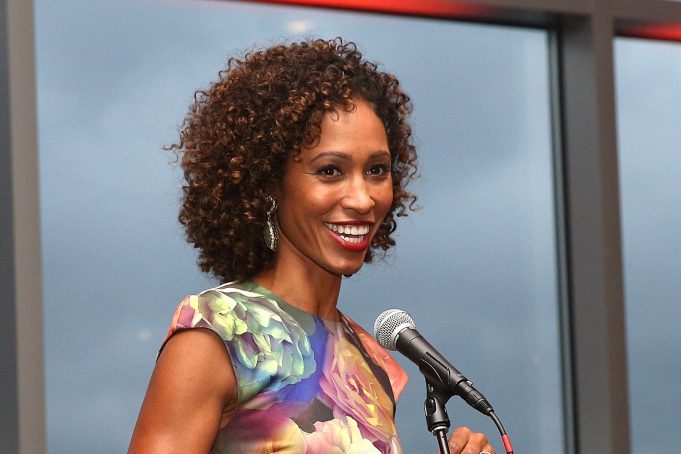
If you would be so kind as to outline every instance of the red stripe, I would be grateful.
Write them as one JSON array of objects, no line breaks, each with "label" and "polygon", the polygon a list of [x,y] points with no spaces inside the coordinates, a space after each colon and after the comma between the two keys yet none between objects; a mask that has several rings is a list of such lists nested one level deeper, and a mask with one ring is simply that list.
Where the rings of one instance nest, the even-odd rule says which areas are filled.
[{"label": "red stripe", "polygon": [[502,439],[506,452],[508,453],[512,453],[513,451],[511,441],[508,435],[504,435],[503,434]]},{"label": "red stripe", "polygon": [[618,28],[617,32],[621,35],[640,38],[644,38],[671,41],[681,41],[681,24],[670,23],[670,24],[637,25],[623,26]]},{"label": "red stripe", "polygon": [[259,2],[272,3],[292,4],[352,10],[369,11],[387,13],[464,18],[484,17],[495,9],[488,6],[448,0],[422,0],[418,1],[408,0],[254,0]]}]

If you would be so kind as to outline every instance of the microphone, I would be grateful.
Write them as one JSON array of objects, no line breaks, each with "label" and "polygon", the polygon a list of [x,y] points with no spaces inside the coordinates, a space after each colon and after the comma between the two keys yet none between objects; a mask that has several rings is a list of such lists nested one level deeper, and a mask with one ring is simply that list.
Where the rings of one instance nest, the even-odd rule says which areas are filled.
[{"label": "microphone", "polygon": [[448,397],[458,395],[472,407],[487,416],[491,416],[494,410],[482,394],[473,387],[472,383],[442,356],[416,329],[414,321],[407,312],[396,309],[389,309],[380,314],[375,322],[374,329],[375,336],[380,345],[389,350],[400,352],[417,365],[431,386]]}]

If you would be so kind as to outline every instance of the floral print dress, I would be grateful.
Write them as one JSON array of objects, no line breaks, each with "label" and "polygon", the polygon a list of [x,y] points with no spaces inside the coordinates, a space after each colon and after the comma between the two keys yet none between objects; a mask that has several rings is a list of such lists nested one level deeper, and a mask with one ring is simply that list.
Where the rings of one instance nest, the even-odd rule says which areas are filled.
[{"label": "floral print dress", "polygon": [[398,454],[402,452],[394,421],[395,403],[407,381],[406,375],[392,357],[373,338],[342,313],[340,321],[327,320],[295,308],[252,281],[226,284],[186,298],[177,309],[166,340],[177,331],[192,328],[205,328],[214,331],[223,341],[232,363],[237,383],[238,408],[229,421],[219,430],[212,449],[212,453],[349,454]]}]

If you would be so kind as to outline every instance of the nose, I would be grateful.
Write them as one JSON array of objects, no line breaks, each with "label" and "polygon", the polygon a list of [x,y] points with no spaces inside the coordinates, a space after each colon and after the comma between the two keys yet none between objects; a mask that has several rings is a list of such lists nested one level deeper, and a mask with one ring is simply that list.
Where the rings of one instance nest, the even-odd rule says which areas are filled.
[{"label": "nose", "polygon": [[341,206],[345,209],[352,210],[361,214],[365,214],[375,207],[376,204],[370,190],[371,189],[367,181],[362,176],[356,176],[349,180],[345,193],[341,201]]}]

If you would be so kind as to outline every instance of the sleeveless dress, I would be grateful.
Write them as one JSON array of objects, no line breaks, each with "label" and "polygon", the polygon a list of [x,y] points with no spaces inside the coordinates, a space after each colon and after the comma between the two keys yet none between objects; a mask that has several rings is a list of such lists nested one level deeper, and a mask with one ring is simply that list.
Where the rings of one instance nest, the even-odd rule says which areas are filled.
[{"label": "sleeveless dress", "polygon": [[237,409],[230,420],[218,431],[211,453],[344,454],[401,454],[402,450],[394,422],[395,402],[406,385],[407,375],[385,349],[343,313],[340,321],[327,320],[295,308],[253,281],[226,284],[186,298],[176,310],[166,341],[176,332],[183,329],[202,328],[213,330],[223,341],[232,363],[237,384]]}]

